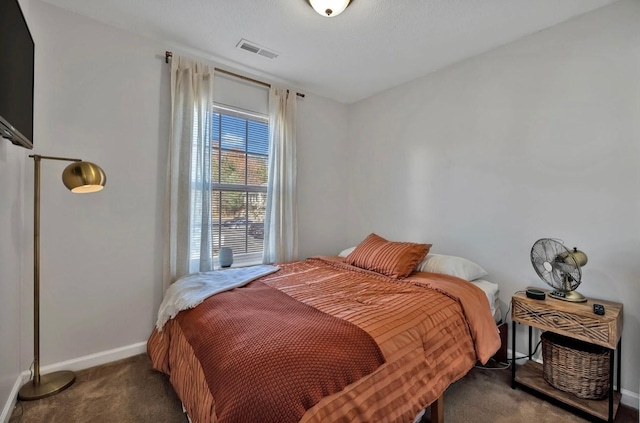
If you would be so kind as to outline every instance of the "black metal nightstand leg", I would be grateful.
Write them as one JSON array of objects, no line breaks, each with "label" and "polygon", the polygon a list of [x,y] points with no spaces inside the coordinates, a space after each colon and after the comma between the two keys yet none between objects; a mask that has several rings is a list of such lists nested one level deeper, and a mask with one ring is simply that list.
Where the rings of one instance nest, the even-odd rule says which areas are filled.
[{"label": "black metal nightstand leg", "polygon": [[620,338],[617,345],[617,392],[620,393],[621,391],[621,338]]},{"label": "black metal nightstand leg", "polygon": [[613,389],[614,381],[614,350],[609,350],[610,365],[609,382],[610,383],[609,390],[609,399],[608,422],[613,423],[614,396],[614,387]]},{"label": "black metal nightstand leg", "polygon": [[512,334],[511,332],[512,340],[512,364],[511,362],[512,370],[512,382],[511,380],[512,389],[515,389],[516,364],[516,323],[514,320],[512,323]]},{"label": "black metal nightstand leg", "polygon": [[532,351],[532,341],[533,327],[531,326],[528,327],[529,333],[529,355],[528,353],[529,361],[530,359],[531,361],[533,352]]}]

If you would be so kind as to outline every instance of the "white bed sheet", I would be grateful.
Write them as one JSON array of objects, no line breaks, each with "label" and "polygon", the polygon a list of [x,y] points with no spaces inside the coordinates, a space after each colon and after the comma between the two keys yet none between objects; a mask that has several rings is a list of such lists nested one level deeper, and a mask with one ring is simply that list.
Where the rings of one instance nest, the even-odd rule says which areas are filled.
[{"label": "white bed sheet", "polygon": [[485,292],[490,306],[491,308],[491,312],[494,317],[495,322],[498,323],[502,320],[502,316],[500,308],[499,296],[500,292],[498,283],[493,282],[482,279],[478,279],[470,282],[477,286]]}]

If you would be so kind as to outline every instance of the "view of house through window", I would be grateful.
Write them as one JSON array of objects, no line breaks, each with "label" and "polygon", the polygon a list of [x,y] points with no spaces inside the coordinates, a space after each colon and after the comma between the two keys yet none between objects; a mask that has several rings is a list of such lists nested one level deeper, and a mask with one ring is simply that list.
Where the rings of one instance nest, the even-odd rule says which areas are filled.
[{"label": "view of house through window", "polygon": [[216,257],[221,246],[232,247],[235,258],[260,259],[263,251],[264,223],[267,193],[269,132],[267,116],[223,106],[215,105],[212,126],[212,221],[213,225],[212,236],[213,253]]}]

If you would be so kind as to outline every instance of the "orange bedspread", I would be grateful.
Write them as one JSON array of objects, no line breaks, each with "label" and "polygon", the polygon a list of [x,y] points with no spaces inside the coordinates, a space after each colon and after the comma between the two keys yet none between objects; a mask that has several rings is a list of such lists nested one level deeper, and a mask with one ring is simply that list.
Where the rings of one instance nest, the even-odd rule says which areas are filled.
[{"label": "orange bedspread", "polygon": [[[301,422],[353,421],[368,422],[374,421],[391,422],[411,421],[420,411],[438,398],[449,385],[466,374],[478,360],[485,362],[499,347],[500,341],[486,297],[480,289],[463,280],[434,274],[418,273],[400,281],[346,265],[339,259],[317,259],[282,265],[280,271],[262,278],[261,281],[316,309],[351,322],[368,332],[378,344],[386,360],[376,371],[347,386],[339,392],[325,397],[303,415]],[[217,421],[216,402],[209,389],[201,366],[178,324],[172,320],[166,324],[162,332],[154,331],[149,339],[148,351],[155,368],[169,374],[172,383],[194,423]]]}]

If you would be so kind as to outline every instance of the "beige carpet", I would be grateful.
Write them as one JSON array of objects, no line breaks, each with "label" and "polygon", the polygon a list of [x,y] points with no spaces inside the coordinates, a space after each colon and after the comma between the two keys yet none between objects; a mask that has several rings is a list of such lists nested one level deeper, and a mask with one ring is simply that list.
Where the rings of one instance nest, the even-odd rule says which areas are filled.
[{"label": "beige carpet", "polygon": [[178,399],[167,379],[164,375],[151,369],[151,363],[146,355],[139,355],[127,359],[77,372],[76,382],[68,389],[54,396],[35,401],[20,402],[14,411],[9,423],[136,423],[186,422]]},{"label": "beige carpet", "polygon": [[[181,405],[165,376],[151,369],[150,362],[146,355],[140,355],[113,363],[78,372],[75,384],[58,395],[37,401],[19,403],[8,423],[182,423],[187,422],[181,410]],[[510,372],[506,370],[495,370],[473,369],[467,376],[449,388],[445,396],[445,423],[467,423],[535,422],[540,423],[583,422],[589,421],[538,398],[520,389],[512,390],[510,386]],[[638,423],[638,411],[622,406],[616,418],[616,423]]]}]

